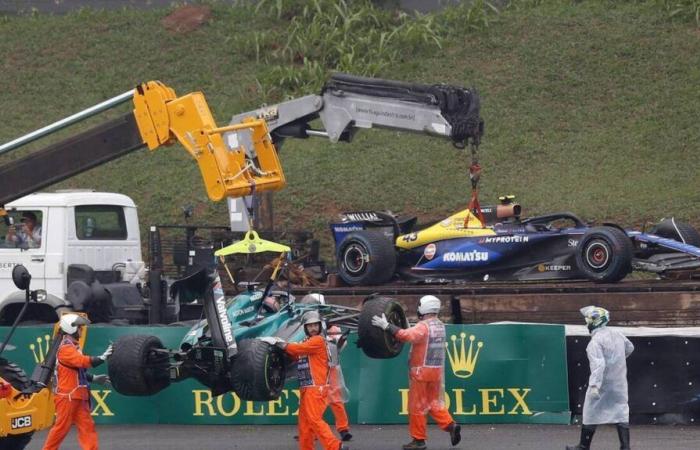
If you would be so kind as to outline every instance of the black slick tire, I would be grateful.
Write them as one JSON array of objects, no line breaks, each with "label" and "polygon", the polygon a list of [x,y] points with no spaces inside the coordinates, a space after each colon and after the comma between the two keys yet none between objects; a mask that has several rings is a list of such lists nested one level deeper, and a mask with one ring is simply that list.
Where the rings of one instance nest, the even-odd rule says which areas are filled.
[{"label": "black slick tire", "polygon": [[390,333],[372,325],[372,319],[375,315],[380,316],[385,315],[389,322],[401,328],[407,328],[408,324],[405,313],[401,305],[393,299],[387,297],[371,296],[364,303],[359,317],[358,334],[358,344],[366,355],[372,358],[382,359],[393,358],[400,354],[403,347],[403,343],[394,338]]},{"label": "black slick tire", "polygon": [[336,257],[338,268],[338,273],[345,283],[352,286],[361,285],[373,285],[386,283],[392,279],[396,268],[396,253],[393,242],[380,231],[372,231],[364,230],[350,233],[343,239],[338,247]]},{"label": "black slick tire", "polygon": [[241,400],[266,401],[277,399],[281,393],[284,386],[286,375],[286,362],[283,350],[278,347],[256,339],[245,339],[238,342],[238,352],[234,359],[231,371],[231,384],[234,390]]},{"label": "black slick tire", "polygon": [[600,283],[613,283],[619,281],[632,271],[633,244],[625,232],[615,227],[603,226],[589,229],[580,240],[576,250],[576,263],[579,270],[590,280]]},{"label": "black slick tire", "polygon": [[165,388],[170,384],[169,373],[169,359],[167,354],[155,351],[165,348],[158,337],[150,335],[126,335],[119,338],[113,345],[113,353],[108,361],[108,372],[113,388],[121,394],[132,396],[146,396],[154,394]]}]

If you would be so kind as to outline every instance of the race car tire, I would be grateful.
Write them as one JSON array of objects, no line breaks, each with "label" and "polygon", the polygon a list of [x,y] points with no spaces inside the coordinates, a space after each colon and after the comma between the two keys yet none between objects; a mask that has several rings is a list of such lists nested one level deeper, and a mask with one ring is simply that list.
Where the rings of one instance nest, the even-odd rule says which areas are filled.
[{"label": "race car tire", "polygon": [[241,400],[262,401],[274,400],[279,398],[285,383],[286,373],[286,361],[283,349],[257,339],[245,339],[238,342],[238,352],[234,359],[231,371],[231,386]]},{"label": "race car tire", "polygon": [[624,231],[614,227],[604,226],[589,229],[580,241],[576,250],[576,262],[579,270],[590,280],[601,283],[611,283],[619,281],[627,275],[632,269],[631,263],[633,254],[633,246],[631,241]]},{"label": "race car tire", "polygon": [[671,239],[691,245],[696,247],[700,247],[700,233],[689,224],[671,219],[664,219],[652,229],[651,233],[666,238]]},{"label": "race car tire", "polygon": [[[30,382],[24,370],[15,364],[11,363],[0,357],[0,377],[10,384],[16,390],[21,391],[30,386]],[[17,450],[22,450],[28,445],[32,438],[34,431],[10,436],[1,438],[0,449]]]},{"label": "race car tire", "polygon": [[113,352],[108,361],[108,372],[113,388],[121,394],[132,396],[146,396],[155,394],[170,385],[169,370],[169,358],[167,354],[154,351],[165,348],[157,336],[147,335],[126,335],[119,338],[113,345]]},{"label": "race car tire", "polygon": [[396,254],[393,242],[380,232],[363,230],[348,234],[341,242],[336,255],[339,275],[345,283],[352,286],[361,285],[372,285],[386,283],[393,277],[396,266]]},{"label": "race car tire", "polygon": [[366,299],[362,307],[359,318],[358,333],[358,345],[366,355],[372,358],[383,359],[392,358],[399,355],[403,347],[403,343],[399,341],[390,333],[372,325],[372,319],[375,315],[380,316],[385,315],[389,322],[401,328],[407,328],[408,324],[405,313],[401,305],[391,298],[378,296]]}]

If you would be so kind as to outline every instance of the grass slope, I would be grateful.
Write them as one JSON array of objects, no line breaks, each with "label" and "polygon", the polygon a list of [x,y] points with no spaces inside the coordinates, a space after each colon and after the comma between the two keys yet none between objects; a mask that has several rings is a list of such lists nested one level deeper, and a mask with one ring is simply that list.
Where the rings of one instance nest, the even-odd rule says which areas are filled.
[{"label": "grass slope", "polygon": [[[649,2],[593,1],[574,2],[550,0],[533,7],[505,10],[485,32],[464,32],[446,40],[441,50],[408,54],[379,75],[386,78],[428,83],[443,82],[479,88],[487,133],[480,151],[482,203],[493,203],[499,194],[516,194],[528,215],[563,210],[572,211],[589,220],[610,220],[634,227],[670,214],[700,226],[700,181],[698,145],[700,138],[700,32],[694,23],[671,21]],[[262,102],[256,83],[269,68],[240,46],[241,37],[257,31],[284,29],[286,21],[213,2],[213,21],[185,35],[168,33],[159,22],[172,10],[102,12],[86,10],[62,16],[0,16],[0,106],[0,143],[120,93],[145,80],[160,79],[180,93],[203,90],[219,123],[224,125],[233,114],[257,107]],[[332,145],[324,140],[287,141],[281,155],[290,186],[275,196],[276,223],[282,228],[311,228],[327,240],[327,222],[343,209],[387,209],[420,215],[422,220],[438,219],[465,205],[469,196],[468,156],[445,141],[383,130],[360,131],[353,143]],[[143,224],[179,221],[183,204],[195,204],[195,222],[226,223],[225,203],[209,203],[196,167],[179,145],[147,155],[145,150],[93,170],[60,185],[123,192],[133,197],[139,206]],[[0,164],[41,146],[33,143],[27,149],[0,157]],[[102,120],[104,116],[54,136],[43,144]]]}]

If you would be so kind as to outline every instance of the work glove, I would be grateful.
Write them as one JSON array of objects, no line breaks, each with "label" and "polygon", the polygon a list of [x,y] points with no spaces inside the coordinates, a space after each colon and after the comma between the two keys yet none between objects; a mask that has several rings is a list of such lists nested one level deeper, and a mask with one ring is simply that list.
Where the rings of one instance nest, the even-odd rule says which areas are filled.
[{"label": "work glove", "polygon": [[600,392],[598,387],[596,386],[591,386],[589,390],[590,396],[595,399],[599,398],[600,396]]},{"label": "work glove", "polygon": [[98,357],[100,359],[103,361],[106,361],[108,357],[112,354],[113,350],[113,346],[111,343],[106,349],[103,354]]},{"label": "work glove", "polygon": [[107,386],[111,385],[111,381],[108,375],[106,374],[100,374],[98,375],[93,375],[92,382],[93,383],[101,385],[107,385]]},{"label": "work glove", "polygon": [[260,337],[259,339],[264,342],[268,343],[270,345],[277,345],[285,342],[284,341],[284,340],[278,337],[270,336],[266,336],[268,337]]},{"label": "work glove", "polygon": [[385,315],[383,313],[381,317],[377,315],[373,316],[372,321],[372,325],[373,325],[382,329],[386,331],[389,326],[389,323]]}]

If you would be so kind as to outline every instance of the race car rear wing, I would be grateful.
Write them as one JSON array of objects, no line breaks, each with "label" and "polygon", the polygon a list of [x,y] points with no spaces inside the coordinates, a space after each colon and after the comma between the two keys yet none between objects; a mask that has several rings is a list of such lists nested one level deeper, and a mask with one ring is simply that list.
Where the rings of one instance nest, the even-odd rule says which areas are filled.
[{"label": "race car rear wing", "polygon": [[[378,127],[421,133],[448,138],[458,147],[463,148],[469,144],[478,145],[483,132],[484,124],[480,116],[480,101],[476,90],[441,84],[431,85],[417,84],[340,74],[335,74],[324,86],[320,95],[309,95],[233,116],[230,124],[237,124],[252,116],[266,121],[274,143],[278,148],[285,138],[307,138],[311,136],[325,137],[334,143],[341,141],[350,142],[358,129]],[[309,123],[319,118],[324,127],[320,130],[312,129]],[[229,139],[239,139],[238,135],[230,135]]]}]

